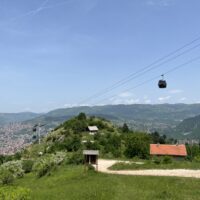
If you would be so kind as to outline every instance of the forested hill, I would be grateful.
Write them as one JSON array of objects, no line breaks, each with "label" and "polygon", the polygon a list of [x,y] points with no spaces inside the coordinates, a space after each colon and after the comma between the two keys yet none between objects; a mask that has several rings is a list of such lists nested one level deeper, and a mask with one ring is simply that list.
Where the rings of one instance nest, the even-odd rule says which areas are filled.
[{"label": "forested hill", "polygon": [[[185,132],[193,132],[193,127],[189,125],[182,125],[182,121],[186,119],[194,117],[200,115],[200,104],[193,104],[189,105],[185,104],[162,104],[156,105],[136,104],[133,105],[108,105],[104,106],[84,107],[77,107],[60,109],[54,110],[48,113],[42,115],[38,114],[30,113],[8,114],[0,114],[0,126],[4,125],[10,122],[23,122],[22,125],[18,125],[10,127],[6,127],[1,131],[0,144],[2,146],[10,147],[9,146],[13,140],[19,143],[17,139],[26,141],[30,141],[33,136],[32,128],[36,123],[45,124],[45,125],[42,129],[42,135],[46,134],[50,129],[54,128],[65,121],[77,115],[82,112],[86,113],[89,116],[93,116],[102,117],[111,121],[116,125],[120,126],[124,123],[127,123],[129,127],[133,130],[148,132],[152,132],[157,131],[161,134],[165,134],[175,138],[188,138],[188,136],[192,136],[189,138],[200,138],[200,134],[196,129],[194,134],[185,134]],[[6,134],[9,139],[6,144],[5,138],[4,140]],[[182,129],[181,126],[186,126],[187,130]],[[7,130],[11,130],[12,127],[12,132],[8,132]]]},{"label": "forested hill", "polygon": [[79,107],[60,109],[55,110],[48,113],[32,120],[29,120],[28,123],[35,123],[39,122],[44,123],[55,126],[64,121],[82,112],[86,113],[88,115],[93,115],[105,118],[114,122],[115,123],[120,125],[125,122],[128,123],[131,128],[135,130],[145,130],[143,131],[152,130],[157,130],[161,131],[169,128],[173,128],[185,119],[199,115],[200,115],[200,104],[194,104],[190,105],[184,104],[167,104],[151,105],[136,104],[132,105],[108,105],[104,106],[84,107]]},{"label": "forested hill", "polygon": [[190,138],[196,138],[200,139],[200,115],[198,115],[198,116],[186,119],[177,126],[175,130],[175,134],[178,134],[183,136],[181,137]]},{"label": "forested hill", "polygon": [[[35,140],[32,145],[29,146],[24,153],[31,157],[38,156],[38,152],[47,153],[55,153],[60,151],[75,152],[79,153],[81,155],[83,149],[87,149],[100,150],[100,154],[106,157],[114,157],[118,158],[124,155],[128,157],[136,156],[140,156],[141,158],[145,158],[149,156],[149,146],[151,142],[156,143],[172,143],[176,142],[171,138],[167,138],[166,136],[161,136],[157,133],[147,134],[148,133],[137,132],[131,131],[125,123],[122,127],[116,126],[106,119],[100,118],[94,116],[90,117],[85,115],[84,113],[80,113],[79,115],[67,121],[60,125],[50,132],[42,139],[40,144],[38,144],[38,139]],[[92,134],[88,131],[88,126],[96,126],[99,130]],[[130,150],[129,147],[137,149],[134,151]],[[76,160],[75,156],[72,158]]]}]

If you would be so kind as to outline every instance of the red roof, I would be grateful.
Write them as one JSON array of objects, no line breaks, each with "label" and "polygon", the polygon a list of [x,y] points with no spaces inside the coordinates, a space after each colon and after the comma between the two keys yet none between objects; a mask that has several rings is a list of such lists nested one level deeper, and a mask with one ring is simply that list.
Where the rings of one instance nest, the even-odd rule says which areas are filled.
[{"label": "red roof", "polygon": [[187,156],[186,146],[184,145],[168,145],[154,144],[150,144],[150,155],[161,155],[178,156]]}]

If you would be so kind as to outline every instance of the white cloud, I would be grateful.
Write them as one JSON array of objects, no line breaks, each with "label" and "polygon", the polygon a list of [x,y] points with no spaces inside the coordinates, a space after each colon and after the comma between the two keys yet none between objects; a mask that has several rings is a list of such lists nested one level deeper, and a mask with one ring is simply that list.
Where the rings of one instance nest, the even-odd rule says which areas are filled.
[{"label": "white cloud", "polygon": [[24,108],[24,112],[31,112],[33,110],[29,107],[25,107],[27,108]]},{"label": "white cloud", "polygon": [[67,108],[79,107],[86,106],[92,106],[89,104],[70,104],[66,103],[68,104],[64,104],[64,107]]},{"label": "white cloud", "polygon": [[55,7],[64,5],[68,3],[69,3],[69,1],[65,1],[58,3],[53,4],[51,5],[47,5],[49,2],[49,0],[44,0],[40,5],[38,8],[31,10],[18,16],[11,19],[10,21],[15,21],[19,19],[22,19],[28,16],[34,16],[41,12],[42,11],[48,9],[55,8]]},{"label": "white cloud", "polygon": [[166,96],[164,97],[160,97],[159,96],[158,101],[165,101],[171,99],[171,96]]},{"label": "white cloud", "polygon": [[146,104],[151,104],[152,101],[149,99],[147,99],[143,102]]},{"label": "white cloud", "polygon": [[188,99],[186,97],[182,97],[181,99],[180,97],[180,101],[184,101]]},{"label": "white cloud", "polygon": [[140,99],[139,98],[133,99],[135,98],[125,98],[127,99],[121,98],[114,98],[116,99],[113,98],[109,100],[111,101],[111,103],[115,105],[118,104],[136,104],[140,103]]},{"label": "white cloud", "polygon": [[133,95],[132,93],[128,92],[124,92],[118,95],[118,96],[123,98],[130,97]]},{"label": "white cloud", "polygon": [[170,90],[169,93],[172,94],[176,94],[183,93],[183,90],[177,89],[172,89],[174,90]]}]

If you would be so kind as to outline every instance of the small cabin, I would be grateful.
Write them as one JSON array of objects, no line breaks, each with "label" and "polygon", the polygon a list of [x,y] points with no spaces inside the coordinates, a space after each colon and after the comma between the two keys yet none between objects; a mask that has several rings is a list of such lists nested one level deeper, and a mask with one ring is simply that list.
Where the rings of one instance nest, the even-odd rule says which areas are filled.
[{"label": "small cabin", "polygon": [[99,151],[97,150],[85,150],[83,151],[84,159],[85,166],[87,165],[91,165],[96,166],[96,170],[98,170],[98,163]]},{"label": "small cabin", "polygon": [[88,130],[91,136],[92,135],[96,135],[94,134],[98,133],[99,130],[97,126],[88,126]]},{"label": "small cabin", "polygon": [[177,159],[183,159],[187,156],[187,152],[186,147],[185,145],[175,145],[159,144],[150,144],[150,155],[153,156],[170,156]]}]

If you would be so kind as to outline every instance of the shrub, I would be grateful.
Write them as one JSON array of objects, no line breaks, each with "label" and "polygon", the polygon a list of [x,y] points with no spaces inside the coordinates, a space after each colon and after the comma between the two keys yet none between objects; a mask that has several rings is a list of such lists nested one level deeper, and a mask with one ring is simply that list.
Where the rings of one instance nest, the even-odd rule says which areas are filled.
[{"label": "shrub", "polygon": [[112,153],[110,152],[103,155],[103,157],[107,159],[113,159],[114,157]]},{"label": "shrub", "polygon": [[64,160],[66,156],[66,154],[62,152],[58,152],[57,154],[49,155],[47,157],[43,157],[43,158],[37,160],[34,165],[33,168],[33,172],[34,170],[38,178],[42,177],[46,175],[50,175],[52,171],[56,169],[57,166],[61,164]]},{"label": "shrub", "polygon": [[5,169],[2,168],[0,171],[0,184],[5,185],[9,185],[13,183],[14,181],[14,176],[13,175],[9,170]]},{"label": "shrub", "polygon": [[68,159],[67,162],[67,164],[73,164],[77,165],[85,163],[84,162],[84,158],[81,152],[74,152],[76,153],[72,153]]},{"label": "shrub", "polygon": [[22,161],[9,161],[11,162],[7,162],[2,165],[1,166],[2,169],[6,169],[12,173],[15,179],[16,178],[20,178],[24,176],[24,170],[22,168]]},{"label": "shrub", "polygon": [[57,165],[59,165],[63,162],[66,157],[66,153],[62,152],[57,152],[57,153],[52,155],[53,162]]},{"label": "shrub", "polygon": [[171,164],[172,162],[172,158],[168,156],[165,156],[162,161],[163,164]]},{"label": "shrub", "polygon": [[23,169],[25,173],[30,173],[31,172],[33,167],[34,161],[30,160],[23,160],[22,163],[22,169]]},{"label": "shrub", "polygon": [[195,156],[194,161],[200,163],[200,154],[199,156]]},{"label": "shrub", "polygon": [[50,170],[51,172],[54,168],[55,170],[55,164],[52,159],[48,158],[49,159],[42,159],[35,163],[33,167],[33,168],[35,172],[37,177],[40,178],[44,176],[49,174],[50,176]]},{"label": "shrub", "polygon": [[30,197],[30,190],[25,188],[19,187],[15,188],[0,188],[0,199],[3,200],[28,200],[32,199]]},{"label": "shrub", "polygon": [[22,156],[22,153],[21,152],[17,152],[16,154],[15,152],[14,159],[16,160],[20,160]]},{"label": "shrub", "polygon": [[162,159],[158,157],[155,157],[153,161],[154,161],[154,163],[158,165],[161,164]]}]

